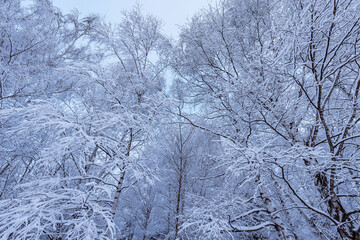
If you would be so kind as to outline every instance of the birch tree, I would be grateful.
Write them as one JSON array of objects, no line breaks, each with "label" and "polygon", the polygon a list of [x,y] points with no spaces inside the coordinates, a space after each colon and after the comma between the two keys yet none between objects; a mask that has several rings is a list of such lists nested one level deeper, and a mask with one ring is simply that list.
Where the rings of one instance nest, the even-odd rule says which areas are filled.
[{"label": "birch tree", "polygon": [[[225,233],[258,231],[262,232],[272,226],[279,238],[284,239],[315,236],[321,238],[340,236],[345,239],[358,238],[357,219],[357,208],[353,203],[358,196],[343,194],[352,182],[354,172],[343,170],[349,165],[356,169],[357,160],[350,160],[354,153],[351,146],[357,146],[356,117],[358,66],[358,17],[355,13],[359,6],[353,1],[284,2],[259,1],[247,2],[224,1],[199,13],[183,31],[180,44],[173,67],[182,79],[192,86],[192,94],[202,107],[207,123],[200,124],[192,120],[191,116],[182,116],[192,125],[222,137],[228,153],[222,160],[228,167],[228,178],[242,183],[243,191],[233,198],[239,198],[239,203],[247,203],[245,209],[241,209],[241,204],[234,208],[234,203],[222,205],[226,213],[230,205],[233,210],[226,214],[203,218],[192,221],[203,224],[203,234],[214,234],[218,237]],[[301,231],[291,219],[301,219],[301,224],[312,231]],[[252,218],[256,221],[251,224],[243,219]],[[316,221],[315,226],[310,219],[314,217]],[[358,191],[352,187],[351,193]],[[253,197],[245,198],[246,193]]]},{"label": "birch tree", "polygon": [[[29,29],[42,16],[38,9],[43,7],[54,13],[54,25],[49,25],[49,35],[44,41],[50,40],[52,52],[43,51],[32,46],[30,50],[38,50],[37,56],[45,59],[38,69],[47,67],[46,75],[34,74],[30,79],[47,88],[33,87],[28,96],[17,95],[15,100],[27,100],[22,104],[18,103],[1,110],[2,134],[7,141],[3,143],[5,165],[1,171],[4,196],[1,202],[1,209],[6,211],[0,217],[2,223],[1,236],[7,238],[100,238],[111,239],[115,238],[115,217],[120,200],[120,193],[142,179],[151,179],[152,174],[144,159],[140,151],[151,135],[150,129],[155,125],[155,118],[161,104],[162,77],[161,73],[165,66],[160,67],[149,59],[161,41],[167,42],[159,33],[160,26],[157,20],[152,17],[143,17],[139,11],[124,13],[124,19],[117,29],[117,35],[108,38],[98,19],[88,18],[79,21],[76,15],[62,15],[46,1],[36,1],[29,3],[19,2],[15,5],[11,2],[5,6],[14,7],[15,11],[23,10],[24,15],[29,14]],[[112,54],[117,57],[118,63],[106,62],[94,65],[92,61],[100,60],[104,53],[101,49],[108,46],[109,41],[115,43]],[[6,222],[9,214],[24,214],[23,218],[15,217]],[[22,146],[26,146],[19,159],[17,155]],[[16,28],[17,22],[13,20],[8,23]],[[25,74],[33,73],[28,69],[24,69]],[[56,77],[59,77],[61,85],[57,85]],[[56,92],[47,92],[50,87]],[[21,194],[21,189],[26,189],[25,193]],[[16,204],[8,199],[16,199]],[[48,78],[49,82],[42,82]]]}]

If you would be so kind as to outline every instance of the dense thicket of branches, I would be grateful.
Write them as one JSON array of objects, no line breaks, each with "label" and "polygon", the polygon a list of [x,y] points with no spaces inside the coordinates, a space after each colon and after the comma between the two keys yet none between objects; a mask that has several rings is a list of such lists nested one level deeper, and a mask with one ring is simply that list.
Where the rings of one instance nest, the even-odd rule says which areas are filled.
[{"label": "dense thicket of branches", "polygon": [[360,239],[360,108],[360,2],[352,0],[303,0],[299,1],[243,0],[222,0],[200,11],[182,28],[178,41],[169,40],[161,31],[162,22],[155,17],[143,14],[139,6],[123,13],[121,23],[109,24],[95,16],[79,17],[76,12],[65,15],[48,0],[1,0],[0,5],[0,161],[0,239]]}]

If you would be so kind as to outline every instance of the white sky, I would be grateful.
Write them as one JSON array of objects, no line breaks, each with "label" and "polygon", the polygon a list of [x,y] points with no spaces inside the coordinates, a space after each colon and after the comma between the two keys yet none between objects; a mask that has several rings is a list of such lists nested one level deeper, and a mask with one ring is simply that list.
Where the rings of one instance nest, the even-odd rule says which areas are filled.
[{"label": "white sky", "polygon": [[144,13],[150,13],[163,20],[164,24],[163,29],[166,35],[177,37],[179,32],[178,26],[186,23],[197,10],[207,6],[209,0],[53,0],[54,5],[62,9],[64,13],[66,13],[76,8],[83,15],[91,13],[96,13],[106,17],[107,20],[113,23],[121,21],[121,10],[131,9],[138,1],[142,5]]}]

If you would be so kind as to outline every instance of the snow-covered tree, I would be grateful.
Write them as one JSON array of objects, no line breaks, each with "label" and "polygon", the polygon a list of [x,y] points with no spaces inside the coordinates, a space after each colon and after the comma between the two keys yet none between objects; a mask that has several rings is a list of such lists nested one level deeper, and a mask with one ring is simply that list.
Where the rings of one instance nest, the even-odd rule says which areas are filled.
[{"label": "snow-covered tree", "polygon": [[153,16],[143,14],[140,6],[124,12],[119,24],[106,23],[93,14],[82,19],[76,11],[65,15],[48,0],[0,0],[0,159],[0,239],[340,239],[360,239],[359,147],[360,35],[360,2],[352,0],[287,1],[255,0],[221,0],[198,12],[181,30],[178,42],[171,42],[161,31],[162,22]]},{"label": "snow-covered tree", "polygon": [[[232,235],[236,232],[251,232],[256,231],[264,236],[285,239],[294,238],[332,238],[340,236],[345,239],[359,238],[358,215],[356,180],[357,176],[353,169],[357,169],[357,108],[359,67],[358,63],[359,19],[356,12],[359,8],[358,3],[351,1],[303,1],[297,2],[277,1],[222,1],[216,5],[199,13],[182,32],[173,68],[190,87],[193,98],[200,105],[198,114],[207,120],[201,124],[193,120],[191,116],[182,116],[192,125],[222,137],[226,154],[222,156],[223,165],[227,166],[227,176],[230,181],[226,192],[220,192],[221,196],[229,193],[228,188],[238,190],[235,194],[228,196],[226,201],[221,198],[221,208],[200,208],[184,227],[195,224],[204,236],[215,238],[225,237],[225,233]],[[255,237],[248,234],[242,236]]]},{"label": "snow-covered tree", "polygon": [[[15,30],[2,49],[10,51],[4,54],[4,64],[8,64],[3,90],[8,85],[20,93],[13,93],[8,89],[2,100],[5,105],[1,111],[1,135],[6,141],[2,142],[2,158],[4,162],[1,172],[2,195],[1,209],[8,209],[0,218],[2,222],[1,236],[7,238],[71,238],[75,239],[114,238],[116,215],[120,200],[120,193],[142,179],[151,179],[153,175],[146,164],[146,159],[141,150],[151,137],[151,127],[155,126],[156,117],[161,106],[161,93],[163,85],[161,74],[165,67],[152,61],[150,54],[156,53],[160,41],[167,41],[159,34],[160,22],[152,17],[145,17],[137,10],[125,12],[123,21],[117,26],[115,35],[108,38],[107,29],[93,16],[81,20],[75,15],[63,15],[47,1],[24,2],[15,3],[9,2],[5,7],[11,8],[25,23],[20,23],[15,20],[3,21]],[[17,77],[10,78],[16,71],[10,68],[15,63],[22,67],[28,82],[20,81],[23,85],[16,86]],[[106,58],[99,65],[100,57],[110,52],[103,50],[108,47],[109,42],[114,43],[111,54],[119,61],[110,64]],[[21,219],[15,217],[10,221],[4,222],[9,214],[24,215]],[[34,37],[27,35],[27,29],[34,29]],[[12,61],[5,59],[8,53]],[[10,27],[6,26],[4,32],[9,31]],[[40,21],[45,27],[37,26]],[[35,55],[39,60],[34,59],[30,56]],[[46,9],[49,13],[43,15]],[[26,68],[33,67],[34,71]],[[15,203],[9,199],[16,199]]]}]

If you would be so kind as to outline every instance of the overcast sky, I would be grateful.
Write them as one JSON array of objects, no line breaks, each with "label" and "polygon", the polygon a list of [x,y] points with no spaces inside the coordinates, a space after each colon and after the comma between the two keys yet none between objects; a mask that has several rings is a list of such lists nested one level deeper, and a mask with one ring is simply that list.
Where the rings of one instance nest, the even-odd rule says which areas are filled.
[{"label": "overcast sky", "polygon": [[138,2],[142,5],[145,13],[150,13],[162,19],[164,23],[163,29],[167,35],[171,35],[176,38],[179,31],[178,30],[178,26],[183,24],[198,10],[208,5],[209,0],[132,0],[53,0],[54,5],[61,8],[66,13],[73,9],[78,9],[81,14],[96,13],[100,14],[102,16],[106,16],[106,19],[112,22],[119,22],[121,18],[120,14],[122,10],[129,9]]}]

